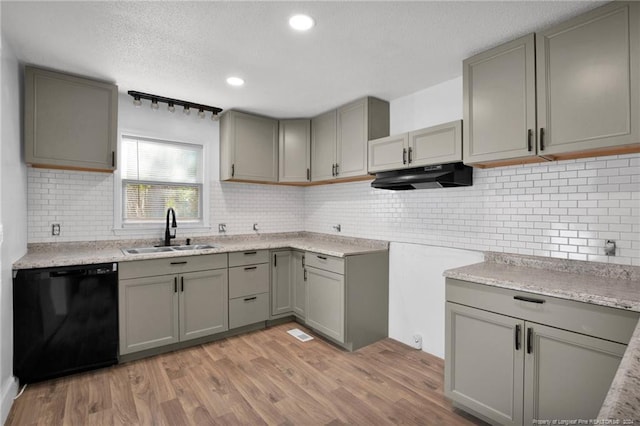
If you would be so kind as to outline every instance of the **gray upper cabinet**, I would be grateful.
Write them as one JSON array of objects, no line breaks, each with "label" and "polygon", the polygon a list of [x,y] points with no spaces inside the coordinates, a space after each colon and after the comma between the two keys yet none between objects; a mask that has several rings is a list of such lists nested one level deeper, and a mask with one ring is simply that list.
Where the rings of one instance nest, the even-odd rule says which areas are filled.
[{"label": "gray upper cabinet", "polygon": [[311,121],[307,119],[298,119],[294,120],[281,120],[279,123],[279,182],[308,182],[312,179],[310,173],[311,165]]},{"label": "gray upper cabinet", "polygon": [[562,154],[628,146],[640,143],[640,3],[613,3],[537,34],[536,46],[538,103],[539,153],[545,157],[562,158]]},{"label": "gray upper cabinet", "polygon": [[25,70],[25,159],[28,164],[54,168],[102,171],[112,171],[116,169],[117,149],[117,111],[118,95],[117,86],[113,84],[27,66]]},{"label": "gray upper cabinet", "polygon": [[367,143],[369,139],[376,139],[389,135],[389,106],[388,102],[371,97],[367,97],[355,101],[313,119],[312,124],[312,181],[318,181],[345,178],[353,178],[367,175]]},{"label": "gray upper cabinet", "polygon": [[533,33],[472,57],[463,61],[463,96],[464,140],[463,161],[470,164],[517,158],[536,158],[535,139],[536,120],[535,77],[535,38]]},{"label": "gray upper cabinet", "polygon": [[336,110],[332,110],[312,119],[312,137],[311,142],[312,146],[311,163],[311,181],[321,181],[333,179],[335,175],[336,144],[337,136],[337,114]]},{"label": "gray upper cabinet", "polygon": [[463,61],[464,99],[464,163],[485,166],[625,153],[640,151],[640,4],[632,2],[613,2],[547,30],[526,36]]},{"label": "gray upper cabinet", "polygon": [[228,111],[222,115],[220,123],[220,168],[221,180],[240,180],[262,182],[278,182],[278,120],[244,113],[236,111]]},{"label": "gray upper cabinet", "polygon": [[454,162],[462,160],[462,124],[460,120],[451,122],[399,135],[390,136],[369,141],[368,169],[369,173],[428,165]]}]

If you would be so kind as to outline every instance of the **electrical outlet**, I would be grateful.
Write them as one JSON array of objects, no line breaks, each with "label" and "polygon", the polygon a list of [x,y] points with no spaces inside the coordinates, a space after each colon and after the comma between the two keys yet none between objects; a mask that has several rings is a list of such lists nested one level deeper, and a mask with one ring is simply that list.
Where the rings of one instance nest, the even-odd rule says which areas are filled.
[{"label": "electrical outlet", "polygon": [[416,334],[412,336],[412,339],[411,346],[415,348],[416,349],[422,349],[422,337],[420,334]]},{"label": "electrical outlet", "polygon": [[55,223],[57,224],[51,224],[51,232],[52,236],[60,236],[61,232],[61,229],[60,224]]}]

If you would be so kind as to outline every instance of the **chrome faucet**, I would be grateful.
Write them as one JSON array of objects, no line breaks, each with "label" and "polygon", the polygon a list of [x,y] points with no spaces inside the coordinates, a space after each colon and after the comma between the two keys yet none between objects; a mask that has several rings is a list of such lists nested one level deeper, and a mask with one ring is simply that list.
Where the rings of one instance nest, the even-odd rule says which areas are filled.
[{"label": "chrome faucet", "polygon": [[[177,228],[176,216],[175,212],[173,208],[169,208],[167,211],[166,220],[165,236],[164,241],[164,246],[171,246],[171,239],[176,238],[176,232],[175,228]],[[170,231],[169,224],[171,214],[173,218],[171,224],[171,228],[174,228],[173,235]]]}]

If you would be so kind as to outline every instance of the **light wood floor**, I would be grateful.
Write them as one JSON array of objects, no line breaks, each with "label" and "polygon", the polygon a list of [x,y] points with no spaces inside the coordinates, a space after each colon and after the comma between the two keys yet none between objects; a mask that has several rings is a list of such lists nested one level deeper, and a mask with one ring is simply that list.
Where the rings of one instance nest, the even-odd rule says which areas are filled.
[{"label": "light wood floor", "polygon": [[298,324],[290,323],[179,351],[104,369],[31,385],[14,404],[5,425],[168,425],[249,424],[307,425],[326,424],[382,425],[387,424],[451,425],[482,424],[479,420],[453,409],[443,395],[443,360],[389,339],[384,340],[353,353],[343,351],[318,338],[306,343],[300,342],[285,332],[294,327],[305,329]]}]

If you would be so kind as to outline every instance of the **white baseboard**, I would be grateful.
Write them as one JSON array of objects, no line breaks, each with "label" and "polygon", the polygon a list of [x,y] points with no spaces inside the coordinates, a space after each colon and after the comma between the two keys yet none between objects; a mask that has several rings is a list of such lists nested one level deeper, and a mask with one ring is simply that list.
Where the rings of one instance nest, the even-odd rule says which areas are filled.
[{"label": "white baseboard", "polygon": [[17,395],[18,389],[18,383],[15,377],[11,376],[6,382],[2,384],[0,396],[0,424],[4,424],[8,416],[13,402],[13,398]]}]

